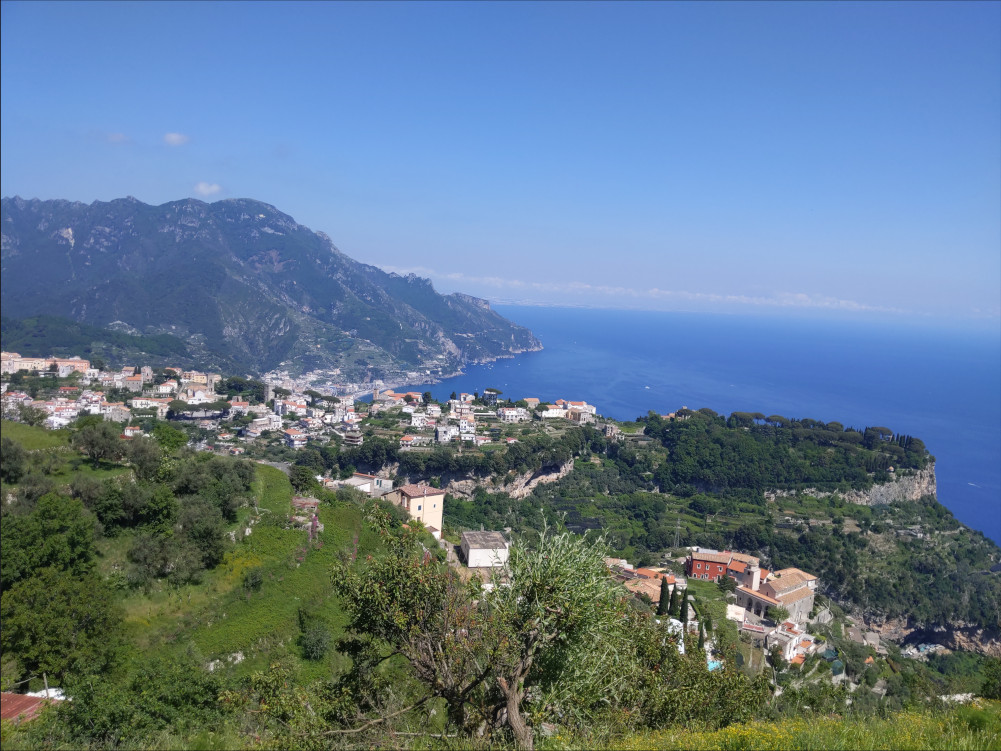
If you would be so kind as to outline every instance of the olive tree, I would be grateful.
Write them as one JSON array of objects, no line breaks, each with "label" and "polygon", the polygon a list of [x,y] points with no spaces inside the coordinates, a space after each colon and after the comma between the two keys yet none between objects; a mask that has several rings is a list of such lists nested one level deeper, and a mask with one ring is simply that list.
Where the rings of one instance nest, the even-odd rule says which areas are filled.
[{"label": "olive tree", "polygon": [[117,423],[107,422],[103,422],[95,424],[88,424],[73,436],[72,441],[73,445],[90,459],[97,466],[104,460],[115,460],[121,457],[123,449],[123,442],[120,437],[120,430]]},{"label": "olive tree", "polygon": [[544,526],[537,542],[530,546],[520,541],[511,546],[506,567],[494,577],[494,587],[486,598],[487,612],[497,625],[504,647],[494,664],[493,679],[502,697],[504,718],[519,748],[533,748],[533,731],[526,719],[526,709],[541,715],[583,716],[606,696],[615,696],[628,673],[620,664],[630,659],[630,644],[623,631],[627,606],[623,592],[609,576],[604,563],[605,547],[566,531],[556,532]]}]

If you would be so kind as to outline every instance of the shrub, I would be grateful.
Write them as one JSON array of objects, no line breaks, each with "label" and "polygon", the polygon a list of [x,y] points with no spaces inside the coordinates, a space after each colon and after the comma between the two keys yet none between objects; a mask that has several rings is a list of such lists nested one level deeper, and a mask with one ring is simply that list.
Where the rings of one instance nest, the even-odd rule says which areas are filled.
[{"label": "shrub", "polygon": [[322,659],[327,653],[331,639],[329,631],[323,626],[319,624],[315,624],[308,629],[300,638],[300,644],[303,650],[303,654],[306,659],[317,661]]}]

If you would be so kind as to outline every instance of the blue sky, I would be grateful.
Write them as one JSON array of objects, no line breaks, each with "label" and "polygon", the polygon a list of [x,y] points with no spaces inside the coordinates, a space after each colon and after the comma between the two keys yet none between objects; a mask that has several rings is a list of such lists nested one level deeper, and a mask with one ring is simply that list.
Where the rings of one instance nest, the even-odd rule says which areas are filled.
[{"label": "blue sky", "polygon": [[328,234],[345,254],[390,270],[430,276],[440,291],[464,291],[496,301],[661,309],[894,317],[999,328],[1001,319],[1001,2],[557,3],[46,3],[4,1],[0,26],[0,179],[3,195],[93,201],[130,195],[155,204],[183,198],[257,198]]}]

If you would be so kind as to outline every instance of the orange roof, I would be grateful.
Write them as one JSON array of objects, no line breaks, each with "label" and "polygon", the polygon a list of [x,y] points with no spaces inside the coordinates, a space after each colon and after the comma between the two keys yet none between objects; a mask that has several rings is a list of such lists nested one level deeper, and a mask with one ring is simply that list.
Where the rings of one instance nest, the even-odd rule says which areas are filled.
[{"label": "orange roof", "polygon": [[746,570],[746,564],[743,562],[735,560],[731,560],[731,561],[728,565],[728,569],[735,571],[739,573],[744,573]]},{"label": "orange roof", "polygon": [[631,579],[624,582],[624,586],[632,592],[636,594],[645,594],[655,601],[660,597],[660,585],[649,579],[641,579]]},{"label": "orange roof", "polygon": [[800,648],[807,649],[811,647],[813,643],[813,642],[803,639],[805,640],[801,640],[800,644]]},{"label": "orange roof", "polygon": [[805,656],[801,654],[798,654],[791,659],[789,664],[796,665],[802,665],[805,661]]},{"label": "orange roof", "polygon": [[444,494],[443,490],[422,484],[408,484],[401,487],[399,490],[403,495],[410,497],[424,497]]},{"label": "orange roof", "polygon": [[738,587],[737,591],[747,594],[755,598],[775,605],[780,605],[779,601],[761,593],[749,589],[745,587]]},{"label": "orange roof", "polygon": [[662,577],[661,573],[648,568],[636,568],[635,571],[636,574],[646,578],[654,578],[658,579]]},{"label": "orange roof", "polygon": [[871,655],[866,658],[865,663],[866,664],[872,664],[874,663],[874,659]]}]

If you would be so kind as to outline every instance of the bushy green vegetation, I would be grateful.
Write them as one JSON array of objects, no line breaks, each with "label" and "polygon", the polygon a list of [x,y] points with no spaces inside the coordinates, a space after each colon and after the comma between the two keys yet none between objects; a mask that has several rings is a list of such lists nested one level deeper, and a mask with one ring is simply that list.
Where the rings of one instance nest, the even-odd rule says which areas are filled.
[{"label": "bushy green vegetation", "polygon": [[[289,521],[292,482],[278,469],[189,451],[169,425],[95,460],[81,454],[86,420],[61,436],[24,426],[4,432],[4,489],[2,560],[4,681],[45,674],[75,698],[20,729],[4,725],[4,748],[177,748],[398,746],[587,747],[911,747],[975,748],[997,746],[997,728],[976,708],[907,715],[911,733],[888,710],[927,705],[927,697],[959,686],[992,692],[995,663],[954,656],[934,658],[941,683],[922,664],[893,658],[869,667],[864,649],[828,634],[860,689],[851,695],[820,680],[803,681],[788,667],[778,675],[784,693],[770,700],[765,678],[737,669],[740,644],[723,614],[726,593],[710,582],[692,582],[689,592],[698,618],[727,667],[708,673],[700,649],[681,657],[672,638],[607,579],[595,533],[582,538],[565,532],[557,508],[573,494],[611,540],[633,540],[634,530],[667,529],[676,509],[695,521],[714,503],[738,516],[780,554],[768,506],[757,501],[703,494],[681,497],[654,492],[649,475],[666,457],[663,447],[609,444],[590,428],[569,428],[557,437],[533,436],[530,451],[490,457],[509,472],[548,468],[573,455],[579,470],[520,501],[481,488],[470,501],[449,501],[451,518],[469,526],[509,519],[526,532],[512,550],[513,586],[484,591],[442,563],[443,553],[426,534],[402,528],[400,515],[347,489],[333,495],[315,488],[323,531],[314,539]],[[932,503],[853,514],[868,532],[923,516],[942,532],[954,531],[955,521]],[[302,469],[317,461],[344,470],[363,455],[330,448],[297,454]],[[815,545],[809,554],[820,559],[849,558],[841,548]],[[374,440],[367,457],[382,462],[400,455]],[[887,681],[887,701],[866,690],[876,680]],[[827,525],[816,532],[840,540],[861,533],[838,534]],[[827,507],[816,499],[804,501],[813,515]],[[686,534],[722,534],[712,525]]]},{"label": "bushy green vegetation", "polygon": [[62,317],[43,315],[22,319],[0,317],[0,337],[4,351],[15,351],[26,356],[81,356],[86,359],[94,357],[122,362],[127,360],[177,363],[184,364],[191,361],[187,346],[181,339],[168,334],[134,335],[77,322]]},{"label": "bushy green vegetation", "polygon": [[674,419],[665,419],[652,412],[645,419],[645,434],[660,441],[669,452],[670,460],[655,474],[659,487],[684,493],[690,488],[715,491],[815,488],[821,490],[867,489],[876,481],[886,481],[886,469],[922,469],[930,458],[921,439],[894,434],[886,427],[872,427],[861,430],[810,419],[790,420],[784,417],[736,412],[726,418],[708,409],[696,411],[679,410]]}]

